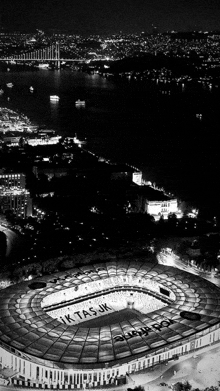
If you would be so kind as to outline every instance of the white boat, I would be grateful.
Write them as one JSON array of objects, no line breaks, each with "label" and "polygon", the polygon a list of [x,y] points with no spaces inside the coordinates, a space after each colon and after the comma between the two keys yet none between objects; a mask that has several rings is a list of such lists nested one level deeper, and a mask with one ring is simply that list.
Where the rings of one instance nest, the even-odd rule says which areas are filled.
[{"label": "white boat", "polygon": [[13,86],[13,83],[7,83],[6,86],[10,88],[14,87]]},{"label": "white boat", "polygon": [[59,96],[55,95],[51,95],[50,98],[51,101],[59,101],[60,97],[59,99]]},{"label": "white boat", "polygon": [[81,107],[85,106],[85,102],[86,104],[85,100],[82,100],[78,99],[75,103],[76,107]]},{"label": "white boat", "polygon": [[4,90],[2,89],[0,89],[0,94],[1,96],[4,92]]},{"label": "white boat", "polygon": [[33,93],[34,89],[31,85],[29,89],[31,93],[32,91]]},{"label": "white boat", "polygon": [[80,140],[77,136],[77,135],[76,133],[73,139],[73,142],[79,146],[80,147],[82,146],[80,145],[86,144],[86,140]]},{"label": "white boat", "polygon": [[44,69],[48,69],[49,65],[49,63],[40,63],[39,62],[38,67]]}]

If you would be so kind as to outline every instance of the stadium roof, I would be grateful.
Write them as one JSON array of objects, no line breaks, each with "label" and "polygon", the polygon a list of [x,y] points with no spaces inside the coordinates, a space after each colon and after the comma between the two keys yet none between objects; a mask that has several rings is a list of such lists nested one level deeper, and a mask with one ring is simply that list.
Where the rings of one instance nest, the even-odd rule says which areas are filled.
[{"label": "stadium roof", "polygon": [[[65,364],[73,366],[85,364],[103,366],[103,364],[109,362],[113,363],[123,359],[131,360],[135,355],[148,354],[171,343],[180,341],[184,338],[206,329],[220,322],[220,301],[219,288],[209,282],[189,273],[167,266],[129,260],[127,261],[112,262],[84,266],[77,268],[13,285],[1,291],[0,311],[1,315],[0,324],[0,342],[17,349],[22,352],[42,359],[56,362],[59,367]],[[119,323],[107,324],[102,327],[91,328],[64,324],[48,315],[41,305],[42,300],[51,294],[62,291],[71,287],[79,287],[83,284],[91,282],[127,275],[131,275],[135,285],[139,279],[157,283],[161,287],[174,293],[175,299],[171,304],[150,313],[135,316],[131,319]]]}]

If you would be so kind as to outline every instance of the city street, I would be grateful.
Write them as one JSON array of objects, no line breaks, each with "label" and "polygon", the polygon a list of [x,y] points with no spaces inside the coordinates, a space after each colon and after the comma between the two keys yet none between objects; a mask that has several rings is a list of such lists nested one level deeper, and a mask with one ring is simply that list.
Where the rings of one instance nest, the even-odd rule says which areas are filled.
[{"label": "city street", "polygon": [[17,238],[17,234],[11,230],[4,224],[5,225],[0,225],[0,231],[4,232],[7,238],[7,246],[6,255],[7,257],[10,253],[13,245]]},{"label": "city street", "polygon": [[209,272],[205,272],[200,270],[194,265],[187,265],[182,261],[181,261],[180,257],[176,255],[172,252],[167,254],[163,251],[162,251],[158,254],[157,255],[158,263],[161,264],[178,268],[185,271],[198,276],[207,280],[219,287],[220,287],[220,275],[214,274]]},{"label": "city street", "polygon": [[[192,386],[192,388],[198,388],[203,391],[205,387],[218,386],[218,381],[220,378],[220,368],[219,364],[220,360],[220,342],[209,351],[210,347],[204,348],[198,353],[191,353],[184,356],[180,357],[178,361],[171,361],[166,364],[159,364],[152,368],[147,369],[141,373],[129,375],[131,382],[117,389],[119,391],[125,391],[129,388],[133,388],[140,385],[144,387],[145,391],[168,391],[174,383],[188,381]],[[10,386],[1,386],[1,390],[18,390],[23,391],[27,388],[14,387]],[[166,383],[166,386],[160,385],[160,383]],[[100,390],[105,390],[104,388]]]},{"label": "city street", "polygon": [[[209,346],[196,353],[191,353],[184,356],[180,357],[178,361],[171,361],[167,364],[159,364],[152,369],[148,369],[143,374],[132,375],[132,378],[135,382],[135,386],[144,385],[145,390],[162,391],[168,390],[171,385],[177,382],[183,382],[188,381],[192,386],[192,388],[196,388],[203,389],[212,386],[218,386],[218,381],[220,378],[220,368],[219,364],[220,360],[220,345],[219,343],[210,350]],[[167,386],[159,385],[166,382]]]}]

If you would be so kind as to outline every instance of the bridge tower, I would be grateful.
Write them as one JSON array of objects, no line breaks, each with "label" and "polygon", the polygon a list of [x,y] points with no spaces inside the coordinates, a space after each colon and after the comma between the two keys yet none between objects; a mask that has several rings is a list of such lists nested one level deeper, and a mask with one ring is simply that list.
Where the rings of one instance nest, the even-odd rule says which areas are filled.
[{"label": "bridge tower", "polygon": [[60,46],[59,42],[56,42],[55,49],[55,57],[57,68],[60,69],[61,62],[60,59]]}]

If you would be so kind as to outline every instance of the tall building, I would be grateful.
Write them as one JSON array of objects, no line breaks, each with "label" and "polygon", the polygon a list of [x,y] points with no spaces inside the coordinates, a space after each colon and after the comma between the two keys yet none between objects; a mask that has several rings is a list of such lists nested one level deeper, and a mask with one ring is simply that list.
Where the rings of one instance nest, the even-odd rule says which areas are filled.
[{"label": "tall building", "polygon": [[25,218],[32,215],[32,200],[29,191],[25,188],[26,184],[26,178],[25,174],[21,173],[12,172],[8,172],[4,169],[0,169],[0,210],[4,215],[8,211],[12,211],[16,217]]},{"label": "tall building", "polygon": [[8,172],[4,169],[0,169],[0,188],[4,187],[4,188],[10,190],[8,189],[16,188],[25,189],[26,181],[26,176],[22,173]]}]

